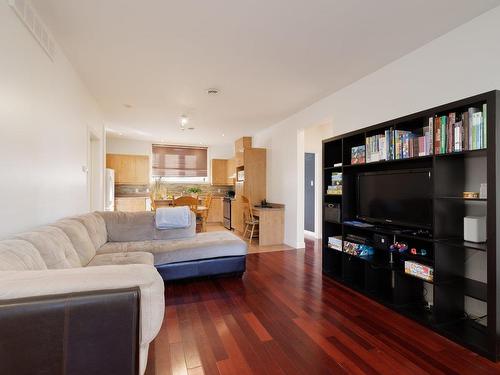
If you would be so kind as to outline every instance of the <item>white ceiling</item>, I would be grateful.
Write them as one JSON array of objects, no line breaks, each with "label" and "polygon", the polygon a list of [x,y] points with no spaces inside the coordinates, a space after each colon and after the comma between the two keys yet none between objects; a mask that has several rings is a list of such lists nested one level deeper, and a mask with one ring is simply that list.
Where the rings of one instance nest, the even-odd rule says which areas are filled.
[{"label": "white ceiling", "polygon": [[[212,145],[227,143],[242,135],[250,135],[281,120],[327,95],[351,83],[499,4],[500,0],[273,0],[250,1],[246,0],[35,0],[35,6],[98,102],[105,116],[108,127],[128,137],[176,143],[202,143]],[[179,127],[179,117],[185,113],[196,130],[182,132]],[[204,90],[211,87],[219,88],[221,92],[217,97],[209,97]]]}]

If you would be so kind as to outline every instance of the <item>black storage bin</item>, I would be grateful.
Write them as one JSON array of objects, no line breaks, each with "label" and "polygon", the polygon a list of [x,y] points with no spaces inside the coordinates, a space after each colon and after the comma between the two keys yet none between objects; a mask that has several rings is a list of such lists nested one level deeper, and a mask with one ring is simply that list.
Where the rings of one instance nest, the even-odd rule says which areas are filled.
[{"label": "black storage bin", "polygon": [[341,205],[338,203],[325,203],[324,207],[325,219],[326,220],[332,222],[340,223],[341,221]]}]

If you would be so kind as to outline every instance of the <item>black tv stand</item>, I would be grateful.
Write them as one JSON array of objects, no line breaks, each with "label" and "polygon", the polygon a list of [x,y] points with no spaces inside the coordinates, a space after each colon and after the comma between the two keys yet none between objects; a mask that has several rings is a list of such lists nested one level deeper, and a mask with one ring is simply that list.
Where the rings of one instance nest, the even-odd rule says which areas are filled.
[{"label": "black tv stand", "polygon": [[[496,190],[500,183],[498,169],[500,153],[496,146],[499,126],[500,91],[492,91],[328,139],[323,141],[323,205],[338,204],[341,210],[341,220],[334,222],[326,220],[323,212],[323,230],[322,267],[324,275],[371,298],[494,361],[500,360],[500,260],[496,233],[500,233],[500,223],[496,206]],[[365,145],[368,137],[386,135],[388,130],[402,130],[416,134],[429,124],[451,113],[467,113],[469,108],[487,108],[487,147],[456,152],[442,152],[436,144],[432,144],[432,155],[391,160],[381,160],[370,163],[351,164],[351,148]],[[386,224],[356,225],[347,221],[360,221],[358,187],[360,175],[402,171],[406,173],[417,170],[431,172],[432,226],[427,228],[415,228]],[[480,244],[463,241],[463,217],[469,215],[476,215],[487,216],[487,243]],[[373,254],[361,256],[328,248],[328,237],[341,236],[344,242],[365,243],[374,248]],[[433,269],[433,281],[416,277],[405,272],[405,262],[418,264]],[[381,236],[406,245],[415,252],[399,253],[390,251],[390,247],[380,246]],[[331,183],[333,173],[342,173],[342,195],[327,195],[327,188]],[[479,191],[479,183],[487,183],[488,199],[463,199],[463,191]],[[487,321],[474,318],[467,309],[469,298],[486,311]],[[472,251],[476,259],[482,257],[487,269],[472,272],[467,260]]]}]

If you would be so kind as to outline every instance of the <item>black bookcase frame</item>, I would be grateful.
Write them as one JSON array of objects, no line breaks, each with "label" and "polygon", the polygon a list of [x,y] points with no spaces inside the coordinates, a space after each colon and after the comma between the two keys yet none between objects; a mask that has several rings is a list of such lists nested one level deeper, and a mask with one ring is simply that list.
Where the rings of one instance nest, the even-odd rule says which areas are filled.
[{"label": "black bookcase frame", "polygon": [[[427,326],[435,331],[493,361],[500,360],[500,295],[500,279],[497,275],[500,269],[500,259],[497,255],[498,246],[496,232],[500,230],[500,220],[496,197],[496,187],[500,182],[500,152],[495,146],[500,143],[500,132],[497,132],[500,107],[500,91],[491,91],[423,111],[323,140],[323,216],[322,265],[324,274]],[[356,219],[356,176],[360,172],[413,169],[419,168],[431,169],[434,193],[432,237],[403,233],[393,227],[377,226],[373,228],[359,228],[343,222]],[[388,128],[410,130],[427,126],[428,118],[462,110],[487,103],[487,148],[483,149],[402,159],[351,165],[351,147],[364,145],[366,137],[377,134]],[[428,248],[429,254],[427,258],[415,256],[414,260],[434,267],[434,281],[424,288],[424,281],[406,274],[402,268],[402,260],[413,258],[409,255],[396,257],[395,263],[389,263],[389,252],[377,250],[375,256],[364,258],[356,257],[328,247],[328,237],[341,235],[344,241],[348,234],[371,238],[373,233],[384,234],[393,239]],[[464,243],[462,230],[465,211],[468,204],[486,205],[487,227],[487,244]],[[471,203],[461,197],[465,183],[466,164],[470,158],[484,166],[487,184],[487,200],[478,199]],[[464,274],[465,251],[486,252],[487,266],[487,283],[466,278]],[[481,324],[466,315],[464,309],[465,296],[487,303],[487,325]],[[341,172],[343,176],[343,195],[326,195],[332,172]],[[341,221],[336,222],[325,220],[325,205],[330,203],[341,203]],[[432,288],[433,308],[426,307],[424,301],[427,288]]]}]

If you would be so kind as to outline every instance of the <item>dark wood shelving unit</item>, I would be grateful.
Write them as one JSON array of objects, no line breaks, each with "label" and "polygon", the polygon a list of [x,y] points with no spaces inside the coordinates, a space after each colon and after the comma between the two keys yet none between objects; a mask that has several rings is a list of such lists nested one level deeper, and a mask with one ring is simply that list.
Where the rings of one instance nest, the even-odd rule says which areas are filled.
[{"label": "dark wood shelving unit", "polygon": [[[325,188],[330,184],[332,173],[342,172],[342,195],[323,195],[323,206],[330,204],[340,204],[341,222],[327,221],[323,210],[323,274],[383,304],[489,359],[496,361],[500,359],[500,259],[497,255],[498,246],[496,232],[500,231],[500,221],[496,207],[496,188],[500,183],[500,148],[496,147],[500,139],[500,134],[497,130],[499,121],[497,114],[500,109],[500,91],[491,91],[328,139],[323,141],[323,184]],[[365,145],[367,137],[383,133],[388,129],[415,131],[427,125],[429,118],[455,112],[467,111],[468,107],[479,107],[487,104],[487,147],[482,149],[445,153],[393,160],[384,160],[361,164],[351,164],[351,147]],[[357,220],[357,184],[360,175],[381,172],[411,170],[431,171],[432,176],[432,226],[425,235],[416,230],[379,224],[363,228],[346,222]],[[392,264],[389,251],[375,246],[374,255],[358,257],[328,247],[328,237],[339,236],[345,241],[348,235],[371,239],[376,234],[388,236],[391,240],[407,242],[411,247],[427,249],[427,255],[409,254],[394,254]],[[479,210],[487,217],[487,243],[476,243],[463,241],[463,218]],[[405,273],[404,260],[413,261],[433,268],[435,278],[430,282]],[[486,269],[480,271],[487,281],[474,280],[467,269],[467,258],[471,253],[486,258]],[[466,298],[471,298],[486,307],[487,319],[483,323],[466,312]],[[483,182],[487,182],[487,199],[478,198],[472,199],[463,198],[462,193],[473,189]],[[478,174],[485,180],[476,181]],[[342,166],[332,167],[340,162]]]}]

